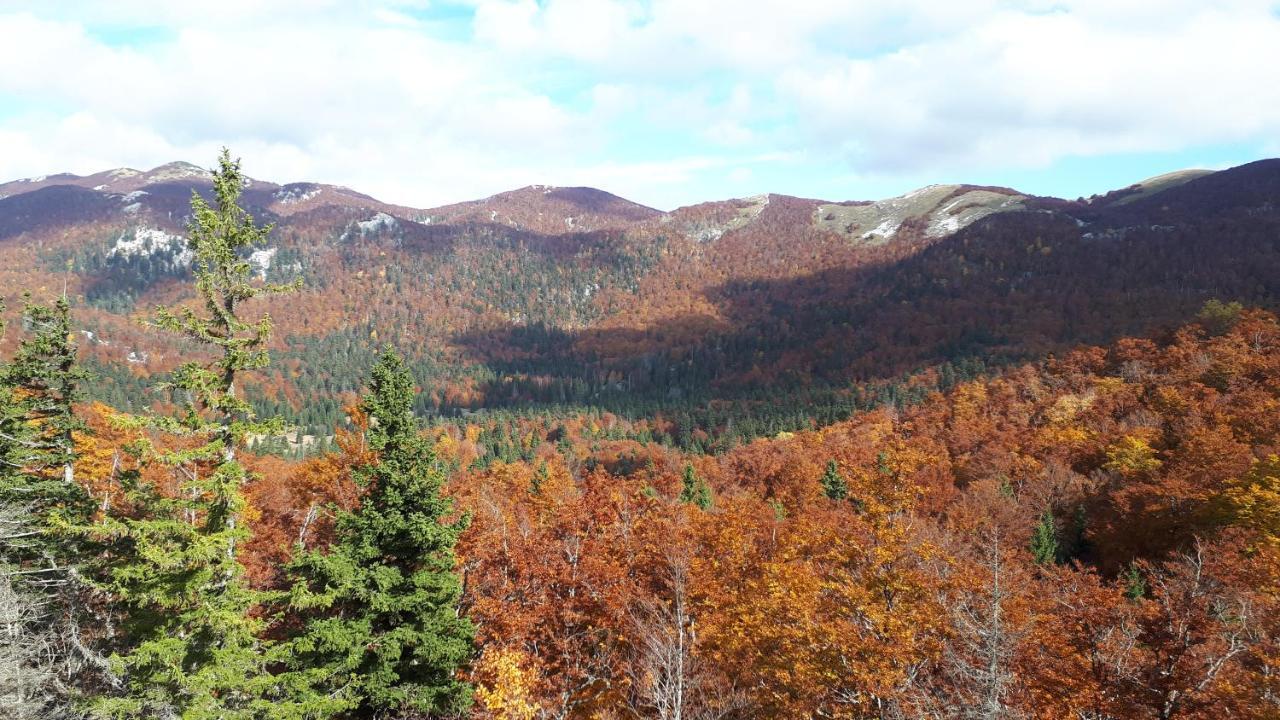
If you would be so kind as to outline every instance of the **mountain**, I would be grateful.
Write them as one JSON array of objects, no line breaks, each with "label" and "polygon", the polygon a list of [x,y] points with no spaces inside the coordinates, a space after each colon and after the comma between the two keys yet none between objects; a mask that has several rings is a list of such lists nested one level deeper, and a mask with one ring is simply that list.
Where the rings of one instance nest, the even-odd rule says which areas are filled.
[{"label": "mountain", "polygon": [[[263,221],[276,224],[271,243],[248,257],[266,280],[304,279],[304,291],[269,308],[277,327],[268,403],[303,424],[319,426],[338,420],[343,394],[355,390],[377,346],[389,341],[404,349],[427,386],[419,411],[444,413],[510,407],[588,407],[635,415],[666,413],[687,439],[696,428],[714,437],[744,437],[847,414],[852,407],[909,400],[914,387],[997,370],[1003,364],[1182,323],[1211,297],[1273,307],[1280,301],[1280,160],[1267,160],[1219,172],[1185,171],[1075,202],[974,185],[937,185],[880,201],[830,201],[773,194],[703,203],[663,213],[597,189],[534,186],[438,208],[399,207],[335,185],[252,181],[243,202]],[[11,314],[24,287],[43,294],[67,286],[76,297],[84,349],[102,378],[95,392],[119,405],[143,402],[143,378],[170,369],[183,354],[136,322],[150,306],[188,296],[184,221],[191,192],[209,193],[208,173],[193,165],[173,163],[149,171],[113,170],[85,177],[60,175],[0,184],[0,279]]]},{"label": "mountain", "polygon": [[554,234],[610,229],[624,229],[638,222],[661,216],[661,212],[597,189],[585,187],[560,187],[536,185],[491,196],[482,200],[463,202],[429,210],[432,221],[450,223],[495,223],[539,233]]}]

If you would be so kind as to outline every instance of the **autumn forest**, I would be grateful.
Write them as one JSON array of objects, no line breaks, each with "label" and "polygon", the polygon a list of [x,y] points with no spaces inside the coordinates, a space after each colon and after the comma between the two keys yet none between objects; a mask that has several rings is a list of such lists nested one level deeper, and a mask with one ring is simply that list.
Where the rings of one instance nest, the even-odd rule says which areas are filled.
[{"label": "autumn forest", "polygon": [[776,195],[657,212],[590,188],[533,188],[430,211],[386,205],[343,188],[257,182],[225,150],[214,171],[167,172],[119,189],[71,175],[0,193],[0,320],[0,718],[623,720],[1280,718],[1280,161],[1264,161],[1155,188],[1139,186],[1073,201],[1022,195],[1008,188],[935,186],[891,203],[828,203]]}]

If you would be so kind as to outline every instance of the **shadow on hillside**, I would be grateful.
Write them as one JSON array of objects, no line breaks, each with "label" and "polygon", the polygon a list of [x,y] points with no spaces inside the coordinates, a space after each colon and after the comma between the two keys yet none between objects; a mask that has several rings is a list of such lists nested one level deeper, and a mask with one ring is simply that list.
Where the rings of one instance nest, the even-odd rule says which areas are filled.
[{"label": "shadow on hillside", "polygon": [[[508,376],[534,375],[546,384],[585,382],[616,391],[612,397],[680,398],[713,389],[716,395],[796,387],[815,381],[837,385],[885,380],[944,362],[980,357],[988,365],[1039,357],[1083,344],[1103,344],[1123,336],[1148,334],[1185,322],[1211,297],[1267,307],[1280,306],[1280,180],[1273,197],[1251,187],[1248,202],[1231,201],[1215,187],[1202,214],[1186,210],[1185,204],[1202,199],[1180,187],[1184,201],[1131,204],[1116,212],[1094,211],[1086,227],[1067,215],[1030,212],[994,216],[892,264],[830,271],[778,281],[734,281],[705,291],[722,321],[690,315],[642,328],[564,331],[538,326],[509,326],[499,330],[459,334],[453,341],[499,374],[489,391],[514,402],[539,399],[510,391]],[[1179,218],[1171,224],[1153,222],[1161,214]],[[1265,176],[1280,178],[1272,165]]]}]

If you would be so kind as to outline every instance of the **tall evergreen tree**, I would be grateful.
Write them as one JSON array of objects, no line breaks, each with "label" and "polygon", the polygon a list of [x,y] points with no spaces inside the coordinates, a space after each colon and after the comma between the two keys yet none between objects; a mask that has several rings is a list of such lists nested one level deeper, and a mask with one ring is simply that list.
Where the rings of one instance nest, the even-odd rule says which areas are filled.
[{"label": "tall evergreen tree", "polygon": [[263,698],[272,686],[254,608],[262,598],[246,584],[237,550],[245,538],[243,486],[250,477],[236,455],[250,435],[273,435],[282,431],[279,419],[259,420],[236,388],[240,374],[265,367],[272,324],[266,315],[250,323],[240,317],[240,304],[253,298],[287,291],[294,287],[257,284],[244,252],[265,241],[271,228],[258,226],[238,202],[246,178],[225,149],[213,178],[213,205],[193,192],[188,237],[196,289],[204,311],[184,306],[157,309],[152,324],[211,351],[212,359],[183,363],[161,387],[185,400],[176,416],[146,416],[134,419],[139,428],[180,437],[177,449],[144,443],[143,460],[170,468],[179,485],[176,494],[131,477],[125,483],[133,511],[88,528],[90,533],[109,543],[98,585],[122,613],[111,660],[120,691],[94,698],[89,708],[94,716],[117,718],[147,717],[232,720],[271,715]]},{"label": "tall evergreen tree", "polygon": [[51,306],[33,304],[28,297],[21,317],[26,333],[9,363],[0,368],[0,577],[5,603],[0,653],[12,667],[0,668],[0,675],[22,679],[26,689],[17,690],[28,710],[43,704],[46,709],[68,705],[64,690],[80,666],[72,638],[80,615],[82,586],[74,570],[84,546],[52,531],[64,522],[87,522],[93,511],[89,496],[74,480],[75,447],[73,433],[84,428],[73,407],[80,398],[79,384],[87,375],[76,362],[76,348],[71,338],[70,304],[64,295]]},{"label": "tall evergreen tree", "polygon": [[712,491],[703,478],[697,474],[692,464],[686,464],[683,472],[680,498],[681,502],[694,505],[703,510],[709,509],[712,504]]},{"label": "tall evergreen tree", "polygon": [[462,588],[456,569],[455,544],[469,519],[455,516],[452,500],[441,493],[444,475],[436,466],[433,447],[419,435],[412,410],[415,393],[412,379],[399,354],[388,348],[373,367],[369,393],[360,406],[371,418],[368,441],[377,459],[354,470],[355,480],[368,490],[356,510],[337,514],[334,544],[326,551],[303,552],[289,566],[293,580],[291,608],[306,624],[292,641],[293,673],[307,676],[313,682],[293,682],[308,695],[303,704],[318,708],[316,688],[330,701],[326,711],[344,713],[348,717],[382,717],[398,713],[447,714],[463,711],[470,703],[471,690],[457,675],[472,653],[473,627],[458,611]]},{"label": "tall evergreen tree", "polygon": [[1125,588],[1124,595],[1131,600],[1139,600],[1147,596],[1148,590],[1146,580],[1142,573],[1141,569],[1136,562],[1131,562],[1121,576],[1121,580]]},{"label": "tall evergreen tree", "polygon": [[1062,552],[1057,535],[1056,521],[1051,508],[1046,508],[1034,529],[1031,541],[1031,550],[1035,561],[1038,565],[1047,566],[1059,562],[1062,556]]},{"label": "tall evergreen tree", "polygon": [[[77,349],[71,338],[70,305],[64,295],[50,307],[27,302],[23,311],[23,323],[30,333],[20,344],[12,359],[0,372],[0,382],[7,406],[0,414],[0,434],[7,442],[6,465],[10,471],[9,480],[0,485],[0,500],[21,502],[44,524],[55,511],[72,520],[85,519],[90,510],[85,492],[74,481],[75,447],[73,433],[86,428],[73,407],[82,399],[80,385],[88,376],[76,361]],[[51,551],[52,543],[46,541],[44,550]]]},{"label": "tall evergreen tree", "polygon": [[821,484],[825,494],[829,499],[839,501],[846,499],[848,495],[848,489],[846,481],[839,471],[838,465],[835,460],[830,460],[827,465],[821,480]]}]

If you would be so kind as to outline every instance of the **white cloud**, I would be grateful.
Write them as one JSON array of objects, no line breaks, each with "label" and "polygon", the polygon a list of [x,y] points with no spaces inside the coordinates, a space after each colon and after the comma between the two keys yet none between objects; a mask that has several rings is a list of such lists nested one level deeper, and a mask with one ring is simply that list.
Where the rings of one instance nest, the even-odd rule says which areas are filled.
[{"label": "white cloud", "polygon": [[1045,164],[1064,156],[1177,149],[1195,144],[1246,140],[1280,132],[1280,87],[1272,79],[1280,59],[1280,23],[1265,12],[1233,12],[1199,5],[1171,20],[1168,15],[1151,16],[1152,25],[1131,25],[1136,8],[1121,7],[1126,23],[1115,24],[1107,14],[1088,6],[1080,13],[997,13],[965,34],[904,49],[885,56],[794,69],[783,73],[778,82],[780,93],[793,102],[809,140],[849,153],[856,165],[888,171],[959,165]]},{"label": "white cloud", "polygon": [[[864,2],[842,0],[475,0],[472,21],[442,35],[431,11],[458,12],[457,2],[277,0],[0,2],[0,66],[23,71],[0,72],[0,178],[187,160],[208,163],[223,143],[243,156],[251,173],[268,179],[340,182],[391,201],[422,206],[464,199],[536,182],[597,185],[661,207],[713,197],[724,181],[767,184],[771,162],[829,170],[834,156],[853,174],[901,177],[979,168],[1038,167],[1072,156],[1183,149],[1233,142],[1272,143],[1280,134],[1280,18],[1264,0],[1007,0]],[[159,28],[139,42],[128,41],[136,28]]]}]

